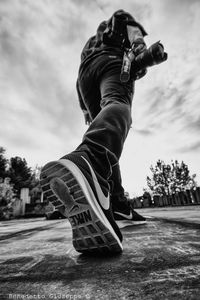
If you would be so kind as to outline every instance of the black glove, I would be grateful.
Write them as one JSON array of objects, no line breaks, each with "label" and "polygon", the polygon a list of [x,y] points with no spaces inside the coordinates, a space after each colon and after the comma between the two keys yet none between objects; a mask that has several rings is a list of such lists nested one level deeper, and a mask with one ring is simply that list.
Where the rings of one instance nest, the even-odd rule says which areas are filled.
[{"label": "black glove", "polygon": [[[145,45],[144,41],[141,43],[139,43],[135,45],[133,49],[135,56],[139,55],[140,54],[146,50],[147,48],[146,43]],[[134,79],[137,80],[138,80],[145,76],[147,72],[147,68],[140,70],[135,73],[134,75]],[[134,61],[132,67],[133,69],[133,73],[134,71]]]},{"label": "black glove", "polygon": [[86,125],[90,125],[92,121],[91,117],[90,116],[90,115],[87,110],[83,110],[83,111],[85,122]]},{"label": "black glove", "polygon": [[141,79],[143,77],[147,74],[147,68],[143,69],[139,71],[134,75],[134,79],[137,80]]}]

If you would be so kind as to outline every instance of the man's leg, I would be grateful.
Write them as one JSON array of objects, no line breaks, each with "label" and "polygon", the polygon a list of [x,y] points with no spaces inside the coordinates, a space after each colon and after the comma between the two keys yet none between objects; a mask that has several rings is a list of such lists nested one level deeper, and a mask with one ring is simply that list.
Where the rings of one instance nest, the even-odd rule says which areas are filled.
[{"label": "man's leg", "polygon": [[[119,228],[114,220],[110,206],[108,180],[112,172],[112,167],[117,163],[122,151],[123,145],[129,130],[131,122],[131,104],[133,92],[133,88],[131,82],[125,85],[120,83],[119,74],[120,76],[121,62],[117,64],[106,64],[107,69],[101,74],[100,91],[102,96],[101,105],[102,109],[90,126],[84,136],[81,145],[74,151],[58,161],[48,163],[43,169],[41,175],[41,183],[43,190],[51,202],[56,205],[65,205],[65,212],[71,224],[73,232],[73,243],[76,250],[80,252],[118,252],[122,251],[122,237]],[[89,79],[88,85],[92,84]]]},{"label": "man's leg", "polygon": [[[121,212],[126,214],[124,218],[126,222],[126,217],[130,215],[130,205],[124,193],[124,189],[122,185],[121,173],[119,165],[119,162],[112,167],[112,173],[109,179],[110,187],[110,198],[111,202],[112,210],[114,214],[114,218],[117,220],[121,218],[121,216],[117,215],[117,212],[121,211]],[[92,120],[94,120],[96,116],[100,113],[101,109],[100,105],[101,99],[100,87],[96,86],[95,87],[95,82],[92,82],[92,84],[86,86],[87,94],[86,92],[83,96],[80,89],[81,83],[82,82],[78,80],[78,86],[82,101],[84,101],[84,104]],[[137,214],[138,213],[133,212],[134,224],[139,221],[140,222],[144,220],[145,219]],[[94,81],[95,81],[95,76],[91,76]]]},{"label": "man's leg", "polygon": [[[80,85],[82,88],[82,95],[85,100],[85,104],[90,112],[94,119],[93,127],[97,130],[97,125],[102,126],[95,140],[96,144],[104,145],[103,151],[107,150],[117,154],[116,155],[114,162],[109,166],[110,170],[109,176],[107,173],[107,178],[111,183],[111,202],[115,220],[123,221],[127,224],[127,219],[129,224],[141,224],[145,223],[146,219],[134,211],[129,202],[124,194],[124,190],[122,183],[121,174],[118,161],[120,156],[120,151],[122,150],[124,141],[128,132],[131,121],[131,106],[133,94],[133,81],[131,81],[126,84],[121,83],[119,79],[121,64],[121,60],[115,61],[108,59],[102,64],[98,60],[96,69],[93,63],[94,69],[99,71],[91,74],[88,71],[86,77],[84,76],[82,81],[80,81]],[[121,110],[118,117],[112,108],[112,104],[122,106],[125,111]],[[119,124],[125,122],[126,130],[121,132],[126,132],[122,139],[119,133]],[[95,169],[100,169],[102,165],[105,166],[105,163],[102,164],[104,158],[97,153],[93,160],[99,160],[101,166]],[[110,112],[105,118],[102,112],[108,106],[111,105]],[[85,136],[85,141],[88,142],[88,137],[92,136],[95,132],[90,133],[92,126],[91,126]],[[115,132],[109,131],[112,122],[116,122],[116,126],[113,126]],[[99,78],[101,78],[101,83],[99,87],[96,83],[100,81]],[[105,171],[102,169],[103,176],[105,176]],[[90,86],[87,81],[89,79],[91,83]],[[111,146],[109,142],[112,138]],[[102,111],[99,109],[101,104]],[[101,74],[105,72],[105,76]],[[123,215],[119,215],[120,211]]]},{"label": "man's leg", "polygon": [[[99,89],[101,100],[100,104],[101,110],[95,118],[85,134],[82,142],[77,149],[78,152],[83,149],[88,153],[99,172],[101,174],[107,179],[111,176],[113,166],[117,164],[122,152],[124,142],[127,136],[131,123],[131,106],[133,95],[133,80],[131,80],[127,83],[121,83],[120,79],[121,63],[121,59],[110,60],[107,58],[97,63],[96,69],[99,71],[95,72],[88,76],[83,76],[81,83],[81,89],[83,97],[84,97],[86,106],[91,110],[92,105],[96,102],[94,90],[90,88],[93,84],[92,79],[99,83],[96,87],[94,83],[94,88]],[[95,62],[93,66],[95,69]],[[93,103],[91,100],[93,97]]]}]

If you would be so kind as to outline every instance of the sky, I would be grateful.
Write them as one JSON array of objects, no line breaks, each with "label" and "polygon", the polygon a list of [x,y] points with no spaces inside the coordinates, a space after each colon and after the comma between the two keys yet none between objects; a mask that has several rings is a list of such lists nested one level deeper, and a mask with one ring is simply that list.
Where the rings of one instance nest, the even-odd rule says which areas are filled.
[{"label": "sky", "polygon": [[7,157],[19,156],[26,159],[27,163],[33,168],[37,165],[42,166],[49,161],[58,159],[62,156],[72,151],[80,144],[83,134],[87,130],[82,113],[79,107],[75,86],[80,60],[80,54],[83,47],[89,37],[94,35],[100,22],[109,18],[116,9],[123,9],[131,13],[144,27],[148,34],[145,38],[147,46],[161,39],[169,58],[165,63],[149,68],[146,76],[136,82],[132,111],[133,124],[125,143],[120,162],[124,188],[131,196],[140,195],[147,186],[146,181],[146,176],[151,174],[149,167],[156,164],[158,158],[169,164],[173,160],[184,161],[188,166],[191,174],[197,174],[197,181],[200,185],[200,69],[200,39],[198,38],[200,25],[200,2],[196,0],[111,0],[41,0],[37,1],[27,0],[0,0],[0,146],[5,148]]}]

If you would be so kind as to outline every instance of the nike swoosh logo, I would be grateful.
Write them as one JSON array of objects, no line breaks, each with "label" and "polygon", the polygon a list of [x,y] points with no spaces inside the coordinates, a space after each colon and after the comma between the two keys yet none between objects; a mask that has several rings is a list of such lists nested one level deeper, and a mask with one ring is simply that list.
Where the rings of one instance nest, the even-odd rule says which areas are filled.
[{"label": "nike swoosh logo", "polygon": [[96,175],[93,170],[88,161],[82,156],[81,156],[85,161],[88,165],[92,175],[93,180],[97,193],[99,200],[100,203],[102,207],[106,210],[108,210],[110,206],[110,200],[109,193],[107,197],[106,198],[98,182]]},{"label": "nike swoosh logo", "polygon": [[119,215],[129,220],[132,220],[133,216],[131,211],[129,215],[128,215],[118,212],[115,211],[114,213]]}]

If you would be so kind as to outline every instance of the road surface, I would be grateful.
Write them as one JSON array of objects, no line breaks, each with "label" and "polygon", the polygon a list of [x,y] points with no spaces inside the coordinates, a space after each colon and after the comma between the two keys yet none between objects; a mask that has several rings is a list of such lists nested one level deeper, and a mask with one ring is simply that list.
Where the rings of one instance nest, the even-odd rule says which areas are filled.
[{"label": "road surface", "polygon": [[0,222],[0,299],[84,299],[97,299],[108,300],[123,299],[150,300],[175,299],[180,300],[191,299],[200,300],[200,206],[182,208],[167,208],[139,209],[139,213],[148,216],[147,225],[133,226],[122,229],[124,250],[122,254],[112,257],[89,257],[81,255],[74,250],[71,243],[71,228],[68,220],[56,220],[48,221],[43,218],[35,219],[23,219]]}]

